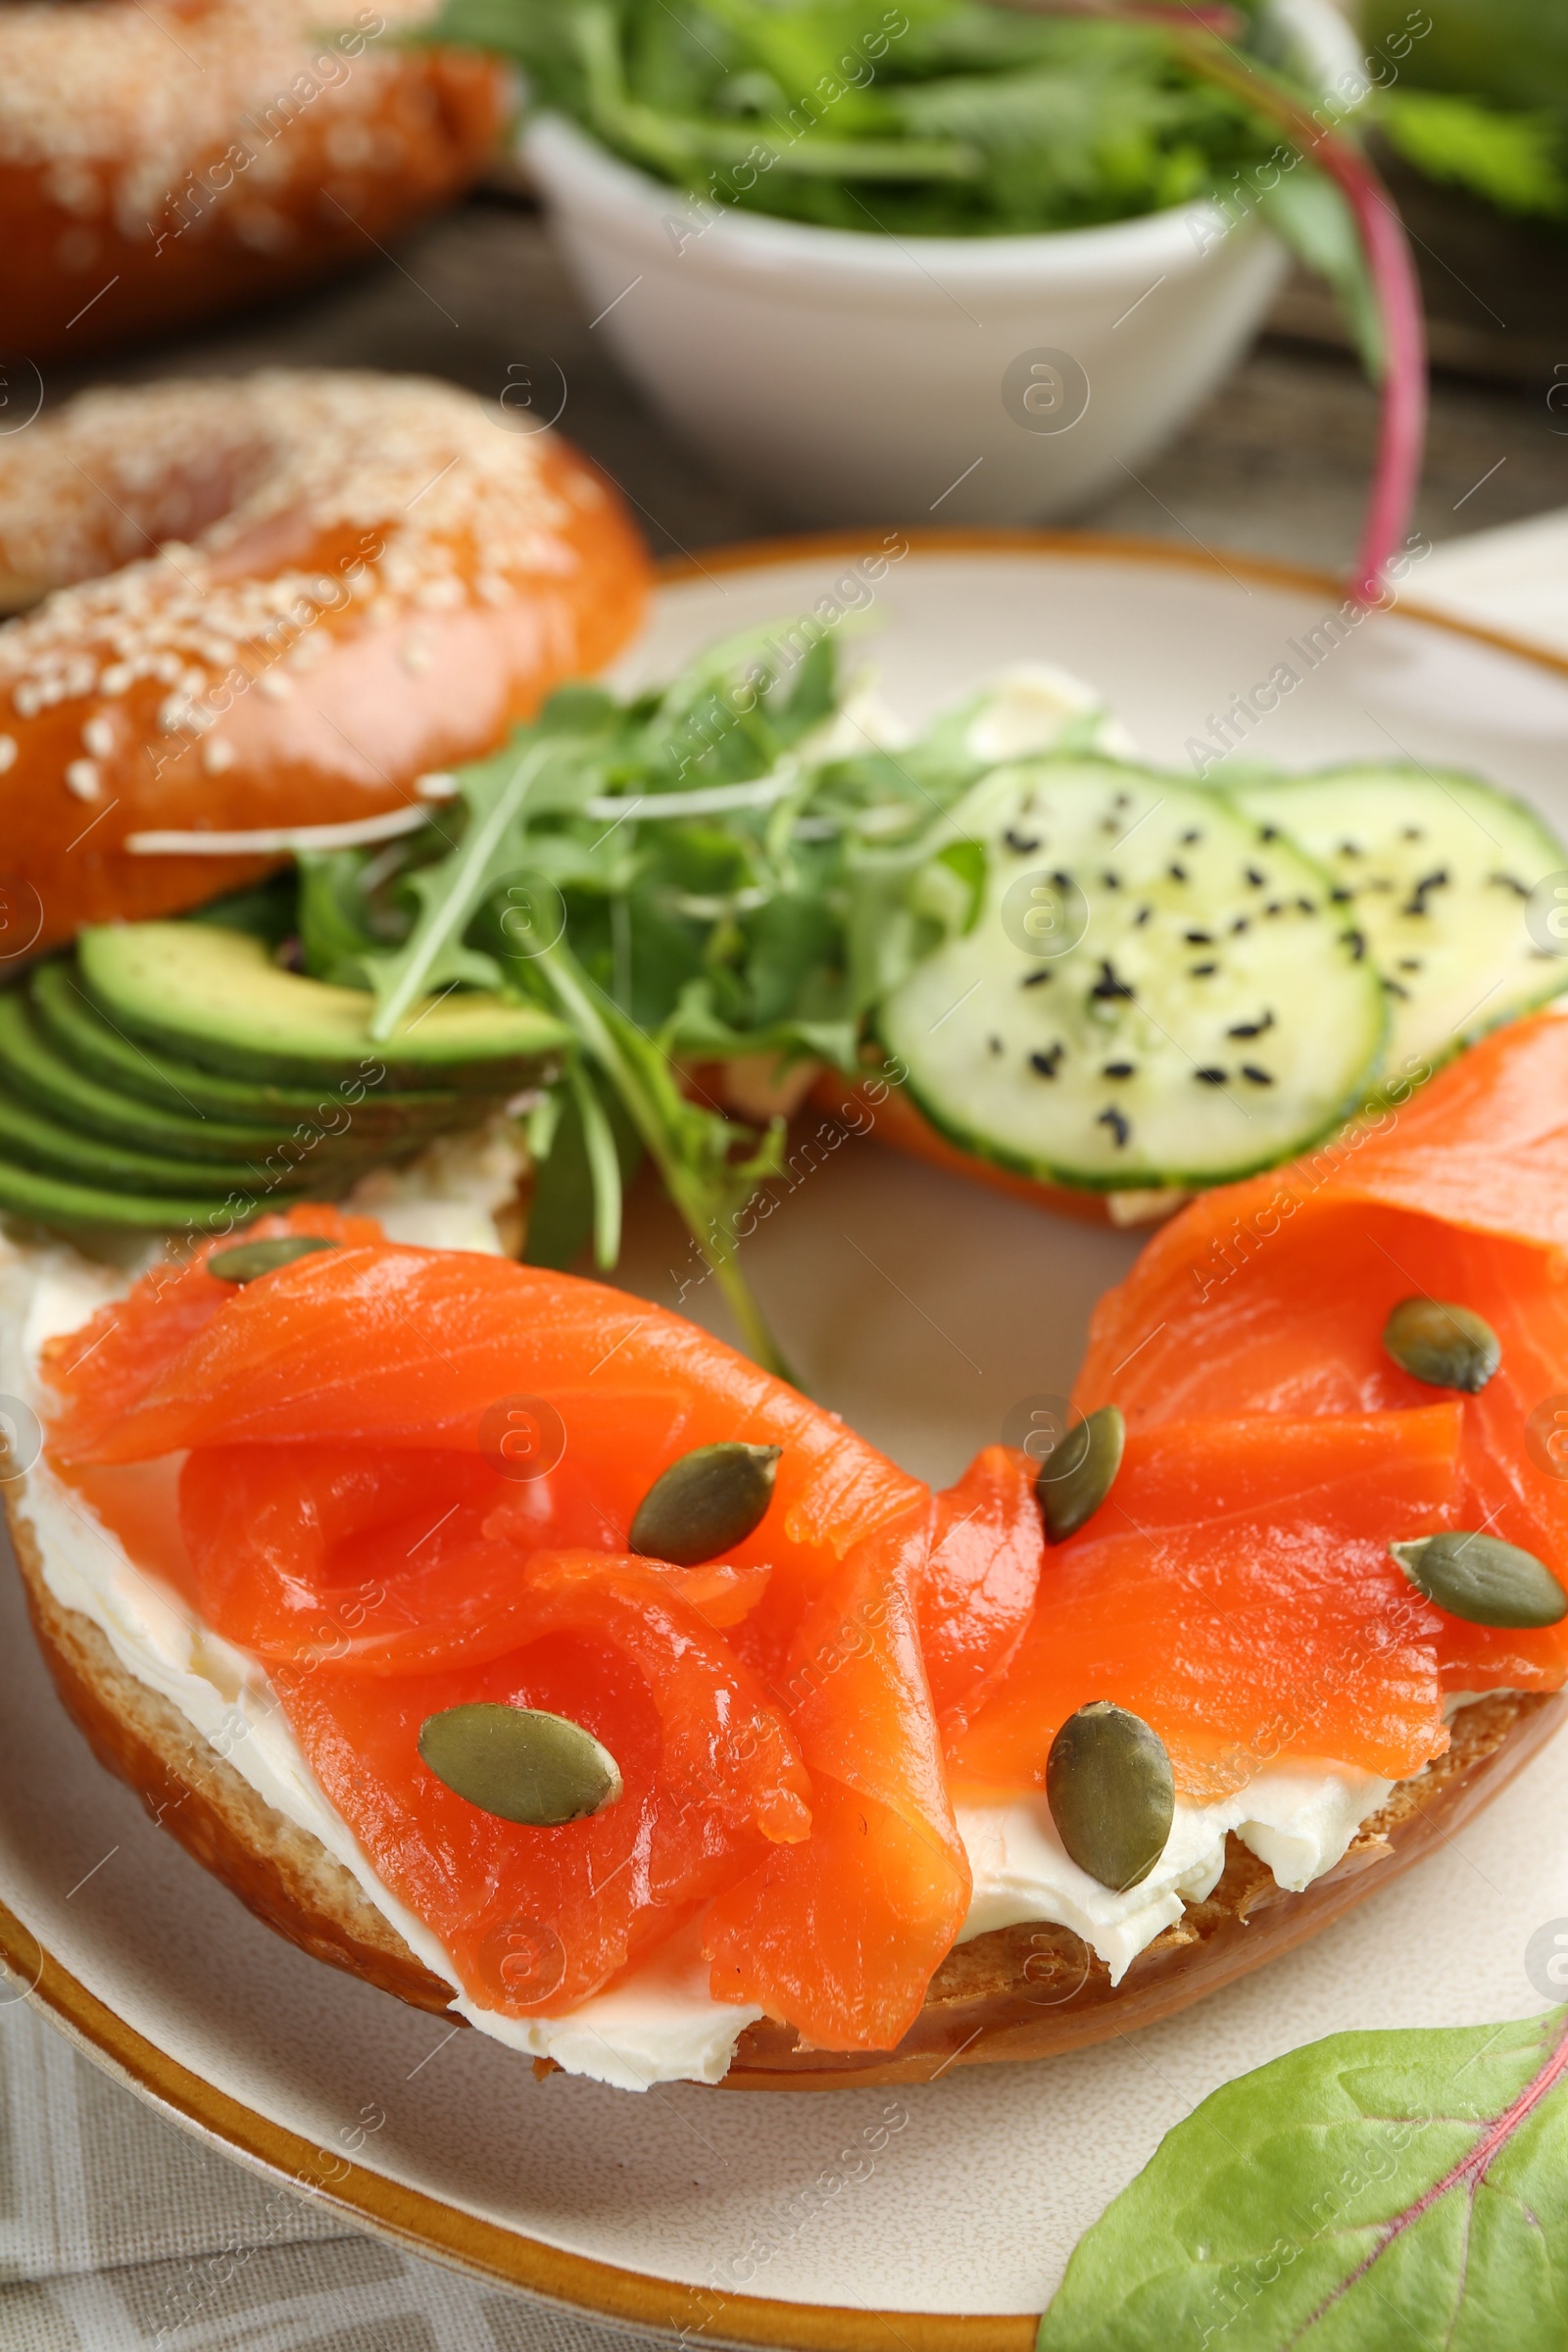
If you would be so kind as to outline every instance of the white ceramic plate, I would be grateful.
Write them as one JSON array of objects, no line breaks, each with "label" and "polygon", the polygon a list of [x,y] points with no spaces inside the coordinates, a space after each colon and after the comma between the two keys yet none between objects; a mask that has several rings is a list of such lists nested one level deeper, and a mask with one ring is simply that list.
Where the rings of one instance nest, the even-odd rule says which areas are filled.
[{"label": "white ceramic plate", "polygon": [[[101,2061],[216,2143],[333,2196],[371,2227],[562,2300],[716,2340],[863,2347],[1024,2346],[1078,2235],[1193,2104],[1220,2082],[1309,2038],[1344,2028],[1494,2020],[1540,2009],[1522,1963],[1531,1932],[1568,1912],[1568,1750],[1560,1740],[1451,1846],[1310,1944],[1153,2031],[1049,2063],[956,2071],[918,2088],[746,2097],[676,2085],[637,2098],[559,2076],[536,2082],[528,2063],[307,1960],[257,1925],[99,1771],[53,1698],[9,1577],[0,1588],[0,1936],[15,1973]],[[961,539],[916,545],[874,585],[868,646],[891,703],[915,719],[1003,662],[1048,658],[1098,681],[1152,758],[1184,765],[1184,745],[1283,662],[1304,675],[1251,738],[1258,757],[1292,765],[1385,754],[1481,769],[1567,822],[1568,669],[1414,614],[1370,617],[1309,666],[1301,651],[1340,598],[1329,581],[1108,542]],[[1131,1263],[1133,1241],[1047,1215],[882,1152],[871,1140],[833,1151],[760,1233],[752,1265],[788,1348],[817,1392],[914,1471],[949,1479],[1021,1396],[1067,1384],[1094,1298]],[[721,630],[863,599],[870,539],[729,552],[668,581],[624,676],[653,679]],[[626,1280],[663,1300],[688,1261],[674,1221],[650,1201],[636,1225]],[[823,2173],[857,2176],[824,2199],[811,2192]],[[368,2140],[357,2132],[367,2107],[387,2118]]]}]

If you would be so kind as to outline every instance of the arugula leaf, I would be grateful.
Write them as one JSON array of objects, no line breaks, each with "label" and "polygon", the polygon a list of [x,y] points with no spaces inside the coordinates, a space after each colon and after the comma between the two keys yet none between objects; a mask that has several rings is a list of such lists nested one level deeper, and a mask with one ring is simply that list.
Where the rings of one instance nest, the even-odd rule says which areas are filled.
[{"label": "arugula leaf", "polygon": [[[527,1141],[534,1171],[522,1255],[526,1262],[565,1270],[575,1262],[592,1236],[597,1263],[605,1270],[613,1265],[616,1253],[607,1246],[619,1238],[612,1225],[612,1212],[642,1157],[642,1147],[617,1099],[579,1065],[564,1084],[547,1095],[528,1122]],[[601,1165],[598,1186],[579,1089],[590,1089],[600,1117],[611,1130],[616,1164],[612,1179]]]},{"label": "arugula leaf", "polygon": [[1476,2028],[1343,2034],[1311,2044],[1224,2085],[1168,2133],[1150,2163],[1079,2243],[1038,2335],[1039,2352],[1168,2352],[1171,2346],[1223,2346],[1226,2352],[1560,2352],[1568,2324],[1568,2009],[1531,2019]]},{"label": "arugula leaf", "polygon": [[701,189],[711,165],[748,165],[754,170],[765,155],[767,170],[827,178],[965,178],[975,176],[980,163],[974,151],[955,141],[857,138],[793,132],[787,124],[684,117],[648,105],[628,91],[612,10],[582,0],[577,13],[578,45],[584,69],[585,119],[604,139],[679,182]]},{"label": "arugula leaf", "polygon": [[[782,1157],[782,1122],[760,1133],[693,1099],[695,1067],[742,1055],[827,1061],[853,1073],[873,1005],[925,954],[972,922],[985,891],[985,851],[965,835],[959,803],[1000,753],[976,748],[998,707],[994,693],[969,695],[901,752],[877,748],[846,702],[836,638],[799,620],[747,631],[704,650],[666,686],[620,703],[598,687],[565,687],[496,756],[458,771],[456,797],[395,844],[300,859],[298,927],[307,970],[372,989],[372,1035],[385,1037],[424,995],[471,984],[532,998],[564,1017],[577,1042],[556,1089],[530,1115],[527,1139],[538,1176],[527,1250],[541,1262],[569,1263],[592,1231],[599,1264],[612,1266],[619,1249],[622,1184],[646,1150],[760,1362],[784,1367],[739,1268],[736,1219]],[[1069,745],[1103,722],[1048,672],[1030,681],[1024,718]]]},{"label": "arugula leaf", "polygon": [[[617,1095],[735,1315],[744,1345],[758,1362],[783,1379],[793,1377],[739,1268],[736,1220],[759,1185],[782,1166],[783,1120],[775,1120],[762,1138],[688,1099],[666,1054],[595,987],[565,945],[559,945],[531,958],[529,967]],[[754,1145],[737,1157],[737,1146]]]},{"label": "arugula leaf", "polygon": [[499,49],[526,68],[536,102],[574,117],[614,152],[706,199],[863,231],[870,223],[857,189],[874,183],[876,220],[896,233],[977,234],[1068,227],[1140,215],[1220,186],[1269,154],[1275,140],[1250,108],[1189,68],[1159,24],[1081,15],[1030,15],[963,0],[446,0],[432,36]]},{"label": "arugula leaf", "polygon": [[413,874],[410,887],[418,915],[407,938],[395,949],[364,952],[359,959],[377,1000],[369,1034],[383,1042],[419,998],[448,984],[495,988],[501,975],[494,958],[464,944],[467,925],[506,873],[525,862],[523,812],[530,791],[559,744],[546,734],[465,771],[462,790],[470,819],[461,839],[445,858]]},{"label": "arugula leaf", "polygon": [[295,929],[300,940],[305,967],[313,976],[337,984],[360,987],[366,985],[367,958],[401,941],[409,927],[401,894],[409,871],[440,854],[441,838],[430,830],[419,835],[403,837],[371,855],[360,850],[298,853]]},{"label": "arugula leaf", "polygon": [[[1207,195],[1221,202],[1240,188],[1337,292],[1385,403],[1380,458],[1351,592],[1370,600],[1406,527],[1424,428],[1424,359],[1417,283],[1397,217],[1348,131],[1325,127],[1325,95],[1303,41],[1251,4],[1221,10],[1172,0],[1018,0],[1007,8],[971,0],[444,0],[430,36],[499,48],[531,75],[533,103],[576,119],[610,149],[702,200],[865,233],[978,236],[1065,229],[1145,216]],[[1542,208],[1555,167],[1528,132],[1472,113],[1444,125],[1420,92],[1394,93],[1390,134],[1422,146],[1449,171]],[[1298,167],[1280,175],[1281,132]]]},{"label": "arugula leaf", "polygon": [[[786,628],[750,631],[706,650],[662,691],[620,705],[597,688],[565,688],[497,756],[460,771],[458,797],[379,868],[361,852],[306,864],[301,928],[310,968],[369,983],[376,1001],[371,1033],[388,1036],[419,997],[458,985],[510,988],[562,1009],[579,1040],[557,1102],[530,1127],[541,1167],[538,1249],[557,1260],[580,1247],[589,1198],[599,1264],[616,1260],[628,1134],[650,1152],[760,1361],[784,1368],[738,1267],[734,1221],[760,1180],[779,1165],[779,1132],[760,1136],[690,1101],[672,1061],[684,1012],[709,1054],[759,1051],[759,1040],[854,1058],[854,1027],[842,1017],[837,920],[803,883],[787,836],[768,848],[775,814],[811,788],[798,758],[841,699],[835,649],[819,632],[798,643]],[[511,899],[523,882],[533,928],[519,939]],[[723,992],[722,1013],[698,1006],[694,991]],[[554,897],[562,924],[538,918]]]}]

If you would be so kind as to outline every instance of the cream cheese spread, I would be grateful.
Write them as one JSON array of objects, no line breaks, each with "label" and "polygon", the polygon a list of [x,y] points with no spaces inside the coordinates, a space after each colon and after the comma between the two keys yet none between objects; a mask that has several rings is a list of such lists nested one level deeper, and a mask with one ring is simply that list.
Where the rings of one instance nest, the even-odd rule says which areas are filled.
[{"label": "cream cheese spread", "polygon": [[1204,1804],[1178,1803],[1167,1845],[1148,1878],[1119,1895],[1078,1868],[1065,1853],[1043,1794],[1003,1806],[957,1807],[956,1818],[973,1873],[973,1892],[960,1942],[998,1928],[1035,1921],[1072,1928],[1107,1966],[1114,1985],[1143,1949],[1181,1916],[1186,1900],[1201,1900],[1211,1892],[1224,1870],[1226,1835],[1231,1831],[1267,1865],[1280,1887],[1298,1892],[1340,1861],[1362,1823],[1385,1802],[1394,1784],[1348,1765],[1294,1759],[1291,1764],[1266,1767],[1230,1798]]},{"label": "cream cheese spread", "polygon": [[[458,1989],[456,1969],[440,1941],[383,1885],[357,1839],[317,1784],[264,1672],[243,1653],[203,1628],[180,1599],[131,1560],[117,1538],[39,1461],[27,1473],[25,1503],[51,1592],[99,1626],[122,1666],[173,1704],[270,1805],[319,1839],[424,1965],[454,1986],[453,2011],[506,2045],[620,2088],[640,2091],[664,2081],[718,2082],[742,2033],[762,2011],[712,2000],[693,1931],[674,1938],[628,1979],[561,2017],[516,2018],[483,2007]],[[974,1895],[961,1939],[1019,1923],[1056,1923],[1074,1930],[1119,1980],[1138,1953],[1217,1883],[1233,1829],[1287,1889],[1299,1890],[1339,1861],[1361,1823],[1384,1803],[1393,1784],[1344,1764],[1296,1761],[1262,1770],[1237,1795],[1209,1805],[1179,1804],[1170,1838],[1155,1870],[1137,1888],[1118,1896],[1076,1868],[1063,1851],[1043,1796],[957,1809],[958,1826],[974,1871]],[[407,1170],[378,1172],[362,1185],[349,1205],[379,1217],[390,1237],[420,1246],[501,1251],[495,1219],[512,1201],[524,1155],[514,1130],[499,1123],[475,1137],[444,1140]],[[66,1246],[23,1250],[0,1240],[0,1392],[39,1410],[38,1351],[47,1338],[78,1328],[132,1277],[93,1264]]]},{"label": "cream cheese spread", "polygon": [[1085,749],[1111,759],[1136,759],[1138,746],[1122,722],[1109,712],[1098,691],[1074,674],[1045,662],[1022,662],[1003,670],[981,694],[966,732],[966,746],[973,757],[995,763],[1023,760],[1058,749],[1070,729],[1076,732]]}]

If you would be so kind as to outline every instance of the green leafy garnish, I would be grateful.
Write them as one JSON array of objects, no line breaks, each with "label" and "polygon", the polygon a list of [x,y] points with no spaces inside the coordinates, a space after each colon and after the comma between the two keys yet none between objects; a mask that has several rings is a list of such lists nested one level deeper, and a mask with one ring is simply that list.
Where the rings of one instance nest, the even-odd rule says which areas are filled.
[{"label": "green leafy garnish", "polygon": [[1377,296],[1351,206],[1341,188],[1328,176],[1303,165],[1257,194],[1262,215],[1304,267],[1327,280],[1334,290],[1370,381],[1382,382],[1387,365],[1387,338]]},{"label": "green leafy garnish", "polygon": [[1026,0],[1012,7],[968,0],[447,0],[425,35],[499,51],[525,69],[532,105],[572,118],[610,150],[687,195],[664,223],[678,252],[732,207],[862,233],[979,236],[1074,229],[1210,200],[1213,238],[1261,213],[1308,268],[1323,272],[1341,300],[1384,403],[1381,447],[1351,594],[1372,602],[1405,528],[1419,470],[1426,409],[1420,294],[1397,215],[1359,149],[1356,121],[1375,78],[1326,91],[1283,11],[1185,0]]},{"label": "green leafy garnish", "polygon": [[1568,2336],[1568,2010],[1472,2029],[1348,2033],[1307,2045],[1220,2088],[1167,2134],[1151,2162],[1081,2240],[1039,2332],[1039,2352],[1165,2352],[1184,2344],[1244,2352],[1395,2352],[1429,2346],[1455,2352],[1557,2352]]},{"label": "green leafy garnish", "polygon": [[[619,702],[597,687],[564,688],[495,756],[457,771],[455,797],[396,844],[301,859],[298,929],[307,970],[373,992],[372,1035],[390,1039],[418,1000],[469,985],[534,1000],[564,1020],[576,1043],[558,1085],[529,1110],[528,1145],[539,1171],[526,1250],[537,1262],[567,1264],[592,1232],[598,1264],[612,1267],[619,1250],[622,1186],[646,1152],[731,1306],[747,1348],[777,1371],[783,1364],[738,1265],[737,1220],[758,1188],[781,1166],[782,1120],[763,1131],[731,1118],[702,1095],[700,1067],[745,1054],[856,1068],[867,1011],[922,956],[972,922],[985,891],[985,857],[949,813],[989,763],[970,736],[987,697],[969,697],[905,751],[881,749],[846,706],[837,642],[821,627],[798,621],[748,632],[705,651],[665,688]],[[1102,714],[1091,710],[1059,727],[1063,748],[1091,735]]]},{"label": "green leafy garnish", "polygon": [[1461,187],[1502,212],[1568,221],[1568,123],[1555,112],[1510,112],[1468,96],[1396,88],[1386,94],[1379,107],[1380,126],[1400,157],[1427,177]]},{"label": "green leafy garnish", "polygon": [[[620,1195],[642,1158],[642,1146],[615,1097],[588,1070],[577,1065],[564,1085],[555,1088],[535,1107],[528,1124],[528,1152],[536,1170],[529,1204],[524,1257],[530,1263],[567,1270],[592,1238],[598,1262],[607,1267],[616,1262]],[[608,1126],[615,1158],[613,1175],[606,1169],[601,1122]],[[594,1106],[585,1108],[584,1094],[591,1094]]]},{"label": "green leafy garnish", "polygon": [[[431,36],[501,50],[526,68],[538,103],[573,117],[617,154],[699,197],[832,226],[911,233],[979,234],[1074,227],[1145,214],[1200,196],[1266,159],[1277,141],[1266,121],[1184,61],[1159,24],[1081,14],[1033,15],[964,0],[686,0],[672,9],[660,0],[447,0]],[[1183,26],[1203,25],[1209,11],[1173,11]]]}]

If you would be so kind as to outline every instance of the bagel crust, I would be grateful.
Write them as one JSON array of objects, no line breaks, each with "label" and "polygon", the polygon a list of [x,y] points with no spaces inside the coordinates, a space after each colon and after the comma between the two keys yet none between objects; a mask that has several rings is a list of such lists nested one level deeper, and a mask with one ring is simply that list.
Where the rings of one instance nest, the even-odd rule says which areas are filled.
[{"label": "bagel crust", "polygon": [[421,378],[277,369],[224,382],[186,381],[92,392],[0,444],[0,607],[43,602],[0,631],[0,877],[6,881],[6,954],[51,947],[91,921],[172,914],[255,879],[279,858],[148,853],[126,845],[145,834],[229,832],[364,820],[445,789],[445,770],[492,750],[561,680],[596,669],[623,643],[640,618],[650,573],[647,556],[619,499],[585,459],[548,431],[527,430],[528,415]]},{"label": "bagel crust", "polygon": [[25,0],[0,9],[0,301],[9,349],[40,363],[184,326],[374,257],[375,248],[472,183],[497,146],[511,102],[507,72],[478,54],[402,44],[400,36],[432,12],[427,0]]},{"label": "bagel crust", "polygon": [[[843,2054],[800,2048],[794,2029],[766,2020],[743,2032],[723,2088],[805,2090],[929,2081],[956,2066],[1056,2055],[1158,2021],[1314,1935],[1442,1843],[1505,1786],[1562,1722],[1562,1696],[1499,1694],[1467,1705],[1453,1721],[1451,1747],[1418,1779],[1396,1785],[1384,1808],[1362,1826],[1339,1865],[1298,1894],[1280,1890],[1267,1868],[1232,1836],[1218,1886],[1152,1943],[1113,1989],[1106,1967],[1067,1928],[1027,1924],[992,1932],[954,1948],[935,1974],[921,2016],[895,2052]],[[268,1925],[304,1950],[423,2010],[447,2012],[453,1988],[421,1964],[350,1875],[312,1835],[270,1807],[171,1703],[122,1667],[101,1629],[53,1597],[18,1479],[5,1488],[11,1531],[35,1634],[60,1696],[103,1765],[133,1788],[154,1819]]]}]

